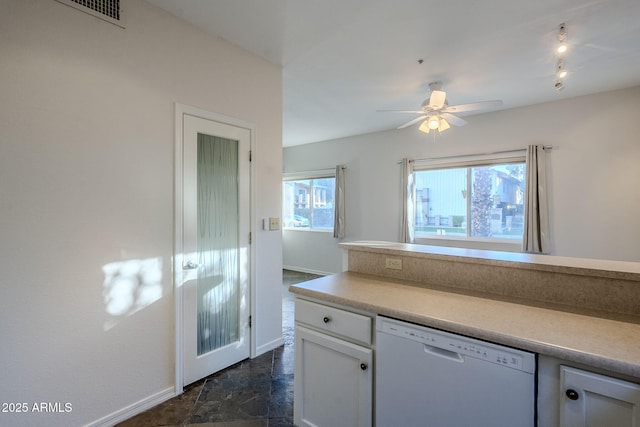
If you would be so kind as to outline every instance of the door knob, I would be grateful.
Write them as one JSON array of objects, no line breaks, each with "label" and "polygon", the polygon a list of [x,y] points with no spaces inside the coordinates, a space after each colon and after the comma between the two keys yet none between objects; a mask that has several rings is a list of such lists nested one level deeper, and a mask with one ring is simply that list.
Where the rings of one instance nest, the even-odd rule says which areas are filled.
[{"label": "door knob", "polygon": [[190,260],[185,264],[183,266],[183,270],[187,270],[196,269],[200,266],[195,262],[196,261]]},{"label": "door knob", "polygon": [[578,400],[579,398],[579,393],[575,390],[571,389],[567,389],[565,395],[571,400]]},{"label": "door knob", "polygon": [[361,363],[360,366],[361,370],[363,370],[363,371],[367,369],[368,367],[366,363]]}]

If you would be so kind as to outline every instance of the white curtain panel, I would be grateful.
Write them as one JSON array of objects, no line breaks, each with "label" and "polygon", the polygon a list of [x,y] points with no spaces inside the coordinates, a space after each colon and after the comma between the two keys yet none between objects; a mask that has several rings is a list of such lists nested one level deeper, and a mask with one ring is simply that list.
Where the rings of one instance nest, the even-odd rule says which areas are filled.
[{"label": "white curtain panel", "polygon": [[403,208],[402,217],[401,242],[406,243],[414,243],[415,213],[415,196],[414,165],[414,161],[404,158],[402,161],[402,204]]},{"label": "white curtain panel", "polygon": [[549,221],[547,197],[546,162],[544,147],[539,145],[531,145],[527,148],[526,161],[526,193],[524,223],[523,248],[523,252],[538,253],[550,253]]},{"label": "white curtain panel", "polygon": [[341,239],[345,237],[345,166],[339,164],[336,168],[334,204],[334,228],[333,237]]}]

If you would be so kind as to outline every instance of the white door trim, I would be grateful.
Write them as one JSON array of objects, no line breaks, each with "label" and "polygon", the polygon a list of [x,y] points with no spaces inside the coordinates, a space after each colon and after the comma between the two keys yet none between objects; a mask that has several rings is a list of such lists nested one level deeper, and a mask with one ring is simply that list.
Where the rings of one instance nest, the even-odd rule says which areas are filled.
[{"label": "white door trim", "polygon": [[[255,138],[255,130],[253,124],[229,117],[175,102],[174,168],[174,234],[172,268],[172,274],[175,308],[175,318],[174,329],[176,350],[175,355],[175,394],[179,395],[183,393],[184,373],[184,354],[183,319],[183,290],[180,285],[183,273],[181,255],[183,251],[183,233],[182,229],[183,211],[183,118],[185,114],[250,130],[250,150],[254,152]],[[255,184],[254,161],[251,161],[249,166],[250,170],[250,231],[254,241],[249,245],[250,271],[250,316],[255,320],[256,306],[255,297],[256,293],[255,266],[255,243],[256,235],[254,226],[255,222]],[[250,331],[250,357],[254,358],[256,354],[256,328],[252,327]]]}]

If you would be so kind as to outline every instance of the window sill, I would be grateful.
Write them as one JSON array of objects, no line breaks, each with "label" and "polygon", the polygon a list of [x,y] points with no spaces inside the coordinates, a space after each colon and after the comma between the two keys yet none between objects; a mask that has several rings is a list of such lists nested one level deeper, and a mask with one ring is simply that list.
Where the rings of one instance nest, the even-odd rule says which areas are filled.
[{"label": "window sill", "polygon": [[430,236],[429,237],[421,236],[415,238],[415,243],[418,244],[438,246],[455,247],[470,249],[492,250],[496,251],[513,252],[522,252],[522,241],[520,240],[485,238],[473,238],[449,236]]},{"label": "window sill", "polygon": [[326,233],[333,234],[333,230],[314,229],[301,227],[297,228],[298,227],[285,227],[284,226],[283,231],[305,232],[322,233]]}]

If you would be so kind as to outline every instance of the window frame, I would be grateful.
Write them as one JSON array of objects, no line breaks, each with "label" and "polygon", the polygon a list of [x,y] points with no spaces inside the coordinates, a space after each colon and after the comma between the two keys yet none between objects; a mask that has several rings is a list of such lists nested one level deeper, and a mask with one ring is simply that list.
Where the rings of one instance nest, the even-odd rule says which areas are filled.
[{"label": "window frame", "polygon": [[[325,169],[321,170],[301,172],[284,173],[282,179],[283,187],[285,182],[290,181],[315,180],[322,179],[334,179],[334,188],[335,186],[336,173],[335,169]],[[333,233],[334,231],[335,224],[332,223],[330,228],[313,228],[313,212],[310,219],[309,218],[310,223],[309,227],[290,227],[286,225],[284,213],[284,208],[285,198],[283,193],[282,208],[283,213],[282,224],[282,229],[288,231],[310,232],[321,233]],[[335,212],[335,195],[334,193],[332,212]]]},{"label": "window frame", "polygon": [[[467,194],[471,194],[472,183],[470,178],[471,168],[476,167],[509,164],[526,164],[526,151],[520,150],[515,150],[503,153],[472,155],[466,155],[418,160],[414,160],[413,173],[432,170],[455,169],[467,168]],[[420,235],[414,230],[414,243],[418,244],[444,246],[457,247],[472,249],[494,250],[514,252],[520,252],[522,248],[522,237],[518,239],[513,238],[479,237],[470,236],[469,223],[471,216],[470,197],[466,203],[467,236],[439,235]]]}]

